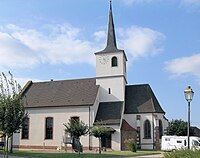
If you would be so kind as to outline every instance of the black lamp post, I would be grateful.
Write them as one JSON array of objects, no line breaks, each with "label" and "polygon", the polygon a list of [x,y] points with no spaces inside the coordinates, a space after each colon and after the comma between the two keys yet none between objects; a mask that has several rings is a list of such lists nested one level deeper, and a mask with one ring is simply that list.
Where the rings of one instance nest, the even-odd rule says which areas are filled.
[{"label": "black lamp post", "polygon": [[184,92],[185,96],[186,101],[187,99],[188,105],[188,124],[187,131],[188,145],[188,149],[190,149],[190,140],[189,142],[190,138],[189,139],[190,134],[189,131],[190,133],[190,102],[192,101],[194,93],[191,87],[189,85]]}]

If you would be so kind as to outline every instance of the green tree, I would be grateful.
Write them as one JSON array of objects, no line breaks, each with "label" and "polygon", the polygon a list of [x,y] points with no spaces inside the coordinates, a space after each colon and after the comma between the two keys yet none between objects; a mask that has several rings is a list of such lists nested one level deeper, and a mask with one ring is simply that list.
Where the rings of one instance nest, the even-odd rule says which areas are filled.
[{"label": "green tree", "polygon": [[69,122],[66,124],[64,124],[65,128],[65,132],[69,133],[73,139],[74,140],[76,140],[75,142],[73,141],[74,144],[76,142],[76,145],[78,142],[78,151],[80,156],[80,151],[82,150],[80,141],[79,141],[81,136],[86,135],[90,132],[89,131],[88,125],[87,125],[82,121],[81,121],[74,119],[69,119]]},{"label": "green tree", "polygon": [[[173,120],[169,122],[168,133],[170,135],[185,136],[187,136],[187,122],[184,121],[180,119],[177,119]],[[194,131],[191,127],[190,129],[190,134],[191,136],[194,135]]]},{"label": "green tree", "polygon": [[102,125],[96,125],[98,126],[94,126],[91,130],[92,135],[97,138],[99,139],[99,154],[101,154],[101,145],[102,147],[101,142],[101,138],[107,135],[108,133],[108,129]]},{"label": "green tree", "polygon": [[0,75],[0,131],[2,131],[3,135],[6,139],[6,147],[5,154],[6,152],[6,157],[8,157],[8,141],[13,135],[13,133],[18,132],[21,127],[23,120],[26,114],[22,103],[18,94],[21,88],[19,84],[18,84],[16,80],[14,80],[13,76],[9,71],[9,77],[8,77],[2,72]]}]

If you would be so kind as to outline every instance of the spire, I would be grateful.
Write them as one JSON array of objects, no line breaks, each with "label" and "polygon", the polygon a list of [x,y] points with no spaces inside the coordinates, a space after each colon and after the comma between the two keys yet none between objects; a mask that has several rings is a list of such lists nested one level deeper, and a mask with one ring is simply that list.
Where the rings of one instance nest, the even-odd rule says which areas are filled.
[{"label": "spire", "polygon": [[103,50],[106,51],[113,51],[117,50],[116,38],[115,33],[114,22],[112,12],[112,1],[110,0],[110,4],[109,19],[108,28],[107,41],[107,45],[105,49]]},{"label": "spire", "polygon": [[108,27],[107,40],[107,44],[105,49],[99,52],[98,52],[94,54],[101,53],[106,53],[124,51],[117,48],[117,46],[115,32],[114,23],[112,11],[112,0],[110,0],[110,7],[109,16]]}]

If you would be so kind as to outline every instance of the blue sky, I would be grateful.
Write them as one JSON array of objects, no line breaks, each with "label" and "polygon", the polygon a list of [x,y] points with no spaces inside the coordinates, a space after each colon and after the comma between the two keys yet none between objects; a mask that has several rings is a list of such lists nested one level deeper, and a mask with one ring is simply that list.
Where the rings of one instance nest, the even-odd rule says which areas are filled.
[{"label": "blue sky", "polygon": [[[29,80],[38,81],[84,78],[95,77],[95,52],[104,49],[106,43],[106,39],[109,5],[109,0],[30,0],[0,0],[0,71],[6,72],[10,70],[16,78],[22,85]],[[183,92],[188,85],[191,85],[195,93],[194,98],[191,104],[191,124],[200,127],[200,120],[199,116],[200,106],[200,22],[200,0],[113,0],[113,10],[118,48],[125,50],[128,57],[128,84],[136,84],[149,83],[163,108],[166,112],[166,116],[169,120],[174,119],[180,119],[187,120],[187,104]]]}]

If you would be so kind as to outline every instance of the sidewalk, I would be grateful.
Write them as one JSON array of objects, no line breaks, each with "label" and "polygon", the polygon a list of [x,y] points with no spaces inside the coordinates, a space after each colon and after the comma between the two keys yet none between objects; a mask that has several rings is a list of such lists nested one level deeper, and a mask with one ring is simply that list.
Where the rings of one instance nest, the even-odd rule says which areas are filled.
[{"label": "sidewalk", "polygon": [[155,154],[151,155],[146,155],[134,157],[132,158],[164,158],[163,154]]}]

